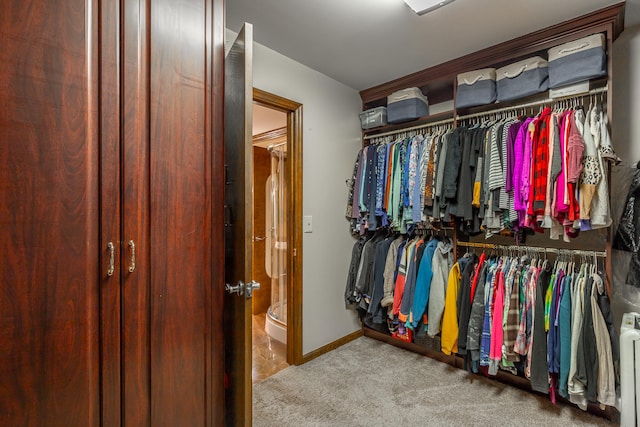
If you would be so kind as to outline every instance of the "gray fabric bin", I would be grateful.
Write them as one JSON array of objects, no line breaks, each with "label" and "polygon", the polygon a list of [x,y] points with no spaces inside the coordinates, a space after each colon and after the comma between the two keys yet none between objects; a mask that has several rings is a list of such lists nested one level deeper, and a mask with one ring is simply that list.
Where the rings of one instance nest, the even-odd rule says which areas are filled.
[{"label": "gray fabric bin", "polygon": [[362,129],[369,129],[385,125],[387,124],[387,107],[381,106],[361,112],[359,116],[360,116],[361,126]]},{"label": "gray fabric bin", "polygon": [[388,123],[400,123],[417,119],[428,115],[428,102],[426,96],[417,88],[409,88],[395,92],[387,97],[387,119]]},{"label": "gray fabric bin", "polygon": [[547,90],[549,81],[548,76],[548,65],[547,61],[540,57],[533,57],[501,68],[496,71],[497,79],[497,99],[501,102],[508,101],[536,94]]},{"label": "gray fabric bin", "polygon": [[596,34],[552,48],[548,51],[549,55],[549,87],[554,88],[574,83],[580,82],[607,75],[607,61],[605,49],[605,38],[603,34]]},{"label": "gray fabric bin", "polygon": [[457,85],[455,103],[457,109],[489,104],[494,102],[497,98],[496,81],[496,70],[492,67],[464,73],[457,75]]}]

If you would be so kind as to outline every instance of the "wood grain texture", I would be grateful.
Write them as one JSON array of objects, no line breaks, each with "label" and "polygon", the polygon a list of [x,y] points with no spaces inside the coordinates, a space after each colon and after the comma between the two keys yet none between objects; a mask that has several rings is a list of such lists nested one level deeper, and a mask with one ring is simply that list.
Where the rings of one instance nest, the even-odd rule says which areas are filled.
[{"label": "wood grain texture", "polygon": [[297,104],[296,108],[291,108],[288,117],[288,131],[289,151],[287,177],[289,184],[288,210],[287,215],[289,219],[289,228],[287,232],[293,249],[288,252],[287,264],[289,268],[289,278],[287,291],[288,295],[287,314],[288,318],[287,337],[287,362],[296,365],[303,363],[302,354],[303,279],[303,248],[302,241],[303,167],[303,104]]},{"label": "wood grain texture", "polygon": [[100,7],[100,100],[101,104],[100,127],[100,194],[100,307],[101,387],[101,422],[104,427],[119,426],[121,422],[121,337],[120,333],[121,317],[121,282],[122,266],[121,262],[114,262],[115,271],[111,277],[107,275],[110,254],[107,245],[110,241],[114,246],[114,258],[119,261],[120,253],[121,202],[120,181],[121,176],[120,161],[121,152],[120,125],[120,104],[121,100],[120,61],[120,2],[115,0],[101,2]]},{"label": "wood grain texture", "polygon": [[[150,414],[150,371],[149,352],[150,329],[149,320],[150,243],[149,148],[149,54],[149,3],[144,0],[123,2],[122,17],[122,66],[122,110],[121,124],[122,146],[121,164],[122,176],[122,231],[119,248],[120,254],[121,303],[122,309],[121,318],[122,420],[125,425],[149,425],[151,421]],[[136,269],[132,274],[128,270],[131,264],[131,249],[128,244],[130,240],[134,241],[136,253]]]},{"label": "wood grain texture", "polygon": [[[253,236],[258,237],[265,237],[269,231],[265,225],[266,217],[267,201],[266,190],[266,183],[271,171],[271,157],[267,149],[258,147],[253,147],[253,205],[252,209],[253,215]],[[252,314],[266,313],[271,303],[271,279],[267,274],[265,265],[266,251],[266,239],[262,240],[253,240],[252,251],[252,278],[262,284],[260,289],[254,292],[252,299]]]},{"label": "wood grain texture", "polygon": [[224,0],[214,0],[208,3],[211,13],[211,20],[207,19],[209,24],[208,33],[211,40],[211,49],[206,49],[212,60],[207,62],[211,68],[211,110],[207,112],[211,123],[212,146],[211,151],[211,219],[210,232],[212,241],[211,262],[211,291],[210,300],[211,320],[208,326],[210,340],[208,344],[207,361],[211,361],[207,377],[210,380],[206,389],[210,392],[208,396],[208,426],[219,426],[224,424],[225,408],[224,372],[225,366],[224,337],[224,328],[220,327],[223,323],[224,279],[225,262],[224,245],[224,128],[224,55],[225,51]]},{"label": "wood grain texture", "polygon": [[[241,281],[246,283],[251,280],[251,247],[252,225],[251,211],[252,161],[251,143],[252,117],[252,75],[253,27],[249,24],[245,24],[227,54],[225,61],[225,122],[224,149],[225,163],[227,170],[225,182],[225,283],[236,285]],[[225,371],[228,377],[228,386],[225,397],[225,424],[234,426],[251,425],[252,417],[251,394],[251,300],[242,295],[226,294],[224,300]]]},{"label": "wood grain texture", "polygon": [[207,137],[211,132],[205,127],[211,122],[206,118],[207,82],[206,2],[197,0],[152,0],[150,14],[150,216],[151,229],[149,253],[150,285],[150,318],[151,426],[205,425],[206,400],[207,394],[205,387],[207,361],[205,355],[209,319],[205,302],[209,289],[210,268],[209,257],[211,243],[209,194],[211,187],[209,165],[211,144]]},{"label": "wood grain texture", "polygon": [[13,426],[62,425],[96,425],[100,423],[99,386],[100,382],[98,259],[99,226],[98,50],[97,1],[71,0],[61,3],[41,1],[12,0],[3,2],[0,12],[0,150],[0,248],[3,257],[0,279],[0,425]]}]

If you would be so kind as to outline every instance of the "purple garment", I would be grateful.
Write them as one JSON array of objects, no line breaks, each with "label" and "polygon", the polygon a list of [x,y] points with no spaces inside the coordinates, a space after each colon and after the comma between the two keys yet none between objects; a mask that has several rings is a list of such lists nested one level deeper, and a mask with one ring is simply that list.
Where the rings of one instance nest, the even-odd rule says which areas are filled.
[{"label": "purple garment", "polygon": [[[525,143],[528,126],[532,119],[528,118],[521,126],[516,137],[514,145],[514,167],[512,173],[512,182],[514,193],[514,207],[517,212],[526,212],[526,203],[523,199],[521,190],[522,186],[522,180],[524,159]],[[530,148],[529,150],[529,156],[530,154]]]},{"label": "purple garment", "polygon": [[523,203],[526,211],[529,197],[531,180],[531,164],[533,152],[533,142],[528,128],[533,119],[525,123],[528,131],[525,131],[524,147],[524,151],[522,167],[522,177],[520,190]]},{"label": "purple garment", "polygon": [[515,157],[514,146],[519,132],[523,125],[523,122],[515,122],[508,128],[507,145],[507,151],[506,174],[506,178],[505,191],[509,192],[514,189],[513,182],[513,173],[515,161]]}]

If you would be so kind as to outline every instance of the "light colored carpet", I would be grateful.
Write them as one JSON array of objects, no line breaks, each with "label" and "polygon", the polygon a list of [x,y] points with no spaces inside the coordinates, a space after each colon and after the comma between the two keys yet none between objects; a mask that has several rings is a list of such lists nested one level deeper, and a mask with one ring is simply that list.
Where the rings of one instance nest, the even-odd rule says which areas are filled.
[{"label": "light colored carpet", "polygon": [[472,375],[448,365],[367,337],[362,337],[303,365],[290,367],[253,386],[253,426],[403,426],[550,426],[613,425],[610,421],[584,412],[565,404],[552,405],[546,398],[499,382]]}]

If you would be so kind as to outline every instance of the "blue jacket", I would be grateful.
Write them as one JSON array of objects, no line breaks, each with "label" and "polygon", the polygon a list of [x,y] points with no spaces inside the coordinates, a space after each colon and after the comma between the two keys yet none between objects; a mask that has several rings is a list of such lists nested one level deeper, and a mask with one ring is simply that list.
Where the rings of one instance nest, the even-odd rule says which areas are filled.
[{"label": "blue jacket", "polygon": [[409,318],[407,322],[407,326],[414,330],[420,321],[422,316],[425,312],[428,302],[432,277],[433,276],[432,265],[433,257],[438,243],[438,239],[431,239],[426,245],[425,250],[420,263],[416,280],[414,296]]}]

